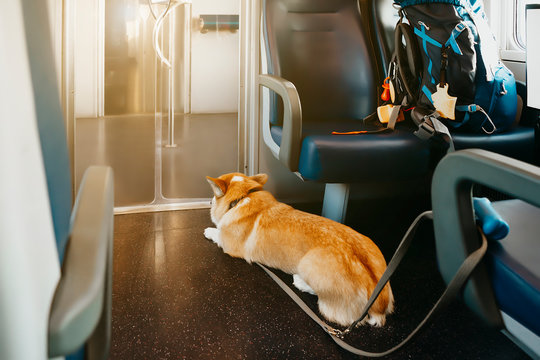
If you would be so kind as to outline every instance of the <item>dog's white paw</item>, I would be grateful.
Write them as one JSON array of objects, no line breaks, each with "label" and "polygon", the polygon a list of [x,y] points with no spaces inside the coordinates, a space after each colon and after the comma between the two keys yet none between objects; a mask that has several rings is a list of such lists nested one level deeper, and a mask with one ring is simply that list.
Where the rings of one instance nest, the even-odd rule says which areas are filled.
[{"label": "dog's white paw", "polygon": [[216,228],[209,227],[204,230],[204,234],[207,239],[212,240],[214,235],[217,230]]},{"label": "dog's white paw", "polygon": [[312,288],[299,276],[299,275],[295,274],[293,276],[293,285],[301,291],[309,293],[313,295],[317,295],[316,294]]},{"label": "dog's white paw", "polygon": [[367,323],[371,325],[376,327],[380,327],[384,325],[385,323],[386,318],[384,314],[369,314],[369,316],[367,320]]},{"label": "dog's white paw", "polygon": [[207,239],[211,240],[219,246],[221,247],[221,242],[219,234],[219,230],[216,228],[209,227],[205,229],[204,234]]}]

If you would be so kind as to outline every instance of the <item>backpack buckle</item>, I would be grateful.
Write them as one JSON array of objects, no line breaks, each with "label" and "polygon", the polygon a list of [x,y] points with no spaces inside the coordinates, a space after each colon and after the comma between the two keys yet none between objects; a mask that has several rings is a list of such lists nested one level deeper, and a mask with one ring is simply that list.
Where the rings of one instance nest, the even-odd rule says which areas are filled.
[{"label": "backpack buckle", "polygon": [[420,138],[424,140],[426,140],[430,138],[434,135],[435,135],[436,131],[431,121],[427,121],[429,120],[431,116],[427,115],[428,116],[424,116],[424,121],[418,125],[418,130],[414,132],[415,135]]}]

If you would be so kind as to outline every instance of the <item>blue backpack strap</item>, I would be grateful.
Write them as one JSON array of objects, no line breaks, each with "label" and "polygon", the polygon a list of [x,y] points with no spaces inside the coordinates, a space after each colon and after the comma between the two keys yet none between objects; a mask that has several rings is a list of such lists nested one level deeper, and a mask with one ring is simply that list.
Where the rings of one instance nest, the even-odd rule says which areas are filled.
[{"label": "blue backpack strap", "polygon": [[429,43],[440,48],[442,47],[442,44],[430,37],[425,31],[427,27],[424,23],[421,23],[421,30],[415,27],[414,31],[416,35],[418,35],[421,39],[422,37],[424,47],[426,43]]},{"label": "blue backpack strap", "polygon": [[431,91],[426,87],[428,86],[423,85],[422,87],[422,91],[424,94],[433,105],[432,95]]},{"label": "blue backpack strap", "polygon": [[446,47],[450,45],[454,52],[460,55],[464,55],[459,47],[456,40],[459,35],[466,29],[466,25],[462,22],[461,22],[456,25],[451,34],[449,38],[445,44]]},{"label": "blue backpack strap", "polygon": [[[430,37],[425,31],[427,27],[424,23],[421,23],[421,30],[417,29],[419,28],[414,27],[414,33],[419,36],[422,40],[422,44],[424,51],[426,54],[429,60],[428,69],[431,79],[431,83],[435,85],[435,81],[431,72],[432,71],[433,63],[431,59],[427,50],[427,43],[429,43],[440,48],[442,48],[442,44]],[[427,97],[431,99],[431,96]]]}]

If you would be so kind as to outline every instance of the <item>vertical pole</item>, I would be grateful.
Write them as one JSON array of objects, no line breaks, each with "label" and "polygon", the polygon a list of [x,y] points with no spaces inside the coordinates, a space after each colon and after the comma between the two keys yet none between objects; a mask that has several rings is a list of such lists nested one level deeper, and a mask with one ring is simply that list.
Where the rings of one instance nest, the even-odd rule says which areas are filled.
[{"label": "vertical pole", "polygon": [[259,52],[261,5],[261,0],[241,0],[240,33],[240,90],[239,113],[239,142],[238,167],[239,171],[252,175],[257,173],[259,169],[259,87],[257,83],[257,79],[259,72]]},{"label": "vertical pole", "polygon": [[169,105],[168,128],[168,142],[166,147],[176,147],[174,139],[175,111],[174,87],[175,85],[174,79],[175,77],[175,73],[174,69],[175,65],[175,18],[174,13],[169,16],[169,59],[170,63],[169,72],[168,91]]},{"label": "vertical pole", "polygon": [[182,94],[184,101],[184,113],[187,114],[191,113],[191,32],[192,4],[186,3],[184,6],[184,40],[183,59],[184,63],[183,70],[184,71],[183,78],[183,94]]}]

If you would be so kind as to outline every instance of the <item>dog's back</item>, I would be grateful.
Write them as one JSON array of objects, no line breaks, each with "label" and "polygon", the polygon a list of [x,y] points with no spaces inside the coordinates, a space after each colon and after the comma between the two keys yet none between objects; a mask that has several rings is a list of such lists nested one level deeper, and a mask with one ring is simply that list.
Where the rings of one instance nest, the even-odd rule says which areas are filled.
[{"label": "dog's back", "polygon": [[[347,326],[358,318],[386,267],[386,263],[379,249],[371,240],[346,226],[325,218],[300,211],[278,201],[268,192],[261,189],[266,181],[266,175],[247,177],[238,173],[225,175],[217,179],[208,178],[215,192],[212,210],[212,217],[218,228],[221,245],[227,254],[267,265],[297,276],[319,296],[319,310],[328,320]],[[375,325],[384,325],[386,314],[393,312],[393,296],[388,283],[370,309],[368,322]]]}]

